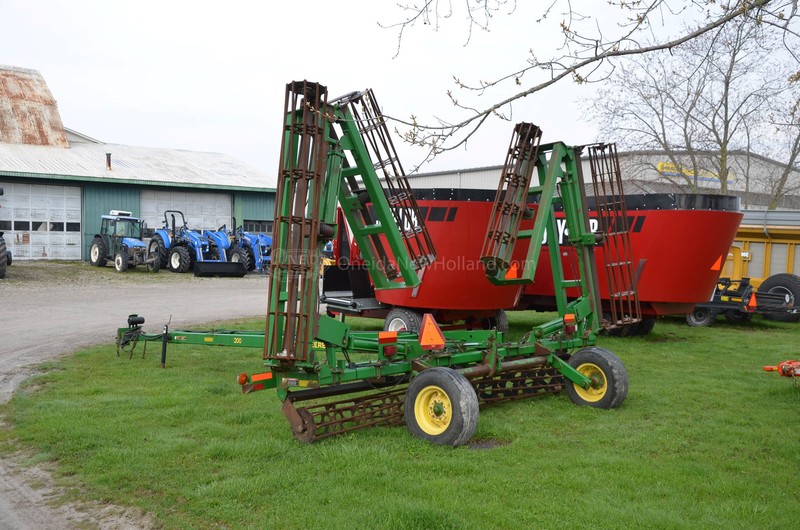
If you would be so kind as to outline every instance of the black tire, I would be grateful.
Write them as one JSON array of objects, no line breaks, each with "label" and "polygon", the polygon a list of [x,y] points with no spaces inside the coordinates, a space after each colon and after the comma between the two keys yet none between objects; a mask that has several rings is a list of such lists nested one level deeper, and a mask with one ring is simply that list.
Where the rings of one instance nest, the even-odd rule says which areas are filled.
[{"label": "black tire", "polygon": [[629,384],[627,373],[623,364],[619,358],[610,351],[597,347],[589,347],[580,350],[569,358],[569,365],[595,382],[591,388],[585,389],[567,380],[564,389],[574,404],[607,409],[619,407],[624,401],[627,395]]},{"label": "black tire", "polygon": [[477,426],[479,407],[477,395],[473,387],[463,375],[449,368],[436,367],[424,370],[412,380],[407,390],[404,403],[405,422],[410,432],[417,437],[439,445],[459,446],[467,443],[472,436]]},{"label": "black tire", "polygon": [[124,245],[114,257],[114,265],[117,272],[123,272],[127,271],[129,263],[128,262],[128,254],[127,249]]},{"label": "black tire", "polygon": [[[791,307],[796,310],[800,309],[800,279],[797,275],[785,273],[780,273],[769,277],[764,281],[758,289],[759,292],[765,292],[789,295]],[[794,323],[800,321],[800,313],[778,312],[767,312],[762,316],[770,320]]]},{"label": "black tire", "polygon": [[101,267],[106,265],[107,261],[107,248],[103,239],[99,237],[95,237],[92,242],[90,248],[90,261],[91,265]]},{"label": "black tire", "polygon": [[649,334],[653,330],[656,323],[656,318],[644,318],[638,323],[635,335],[639,336],[643,336]]},{"label": "black tire", "polygon": [[385,320],[384,331],[409,331],[417,333],[421,328],[422,317],[418,312],[408,309],[398,307],[391,310]]},{"label": "black tire", "polygon": [[738,323],[750,321],[752,318],[752,313],[748,313],[744,312],[734,309],[730,309],[724,312],[725,318],[730,322],[734,323]]},{"label": "black tire", "polygon": [[228,256],[228,262],[238,263],[242,263],[248,271],[253,270],[251,264],[250,257],[246,249],[236,246],[231,248]]},{"label": "black tire", "polygon": [[692,312],[686,315],[686,320],[687,324],[693,327],[706,327],[711,325],[715,321],[715,316],[709,309],[702,307],[696,307]]},{"label": "black tire", "polygon": [[157,254],[159,257],[161,266],[167,266],[169,262],[169,252],[166,247],[165,243],[163,239],[160,234],[155,234],[151,239],[149,244],[148,251],[149,255]]},{"label": "black tire", "polygon": [[189,271],[192,266],[192,262],[189,250],[184,246],[176,246],[171,249],[169,256],[169,267],[173,272],[182,273]]},{"label": "black tire", "polygon": [[506,312],[500,308],[496,312],[494,317],[488,319],[488,325],[489,329],[496,329],[496,331],[506,333],[509,329],[509,324]]},{"label": "black tire", "polygon": [[247,267],[247,271],[251,271],[255,270],[256,266],[256,260],[254,251],[251,247],[247,247],[243,250],[245,250],[248,256],[249,261]]},{"label": "black tire", "polygon": [[159,254],[157,253],[150,255],[151,259],[152,257],[152,261],[147,263],[146,267],[149,272],[157,273],[161,267],[161,259]]},{"label": "black tire", "polygon": [[7,248],[4,238],[0,235],[0,279],[4,279],[6,276],[6,269],[8,264],[10,264],[10,253]]}]

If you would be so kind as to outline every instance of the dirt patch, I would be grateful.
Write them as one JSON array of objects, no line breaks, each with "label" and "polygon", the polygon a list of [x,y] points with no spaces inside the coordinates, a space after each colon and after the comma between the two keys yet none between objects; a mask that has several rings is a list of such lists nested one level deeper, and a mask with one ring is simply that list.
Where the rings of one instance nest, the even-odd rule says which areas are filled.
[{"label": "dirt patch", "polygon": [[[36,372],[36,367],[42,363],[91,346],[113,343],[117,327],[125,326],[128,314],[136,313],[146,318],[145,329],[159,330],[168,320],[174,328],[230,319],[262,317],[266,310],[268,278],[257,273],[241,278],[197,278],[190,274],[178,274],[163,270],[158,273],[150,273],[141,267],[118,274],[112,267],[98,268],[82,262],[34,261],[15,261],[7,270],[6,280],[0,280],[0,303],[2,307],[0,346],[0,403],[8,402],[21,382]],[[148,529],[159,527],[154,516],[136,510],[99,502],[65,503],[63,491],[55,484],[47,467],[41,464],[28,465],[26,454],[18,453],[0,458],[0,528],[51,530],[70,528]],[[0,428],[9,429],[8,422],[0,417]]]},{"label": "dirt patch", "polygon": [[503,446],[509,445],[511,442],[507,440],[493,439],[486,438],[484,439],[476,439],[470,440],[467,444],[467,448],[474,450],[483,450],[492,449]]}]

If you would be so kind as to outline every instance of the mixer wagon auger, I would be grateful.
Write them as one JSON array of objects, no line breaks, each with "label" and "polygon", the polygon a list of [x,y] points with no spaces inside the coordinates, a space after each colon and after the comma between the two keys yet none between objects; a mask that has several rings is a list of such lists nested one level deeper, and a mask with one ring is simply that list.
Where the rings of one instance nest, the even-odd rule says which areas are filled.
[{"label": "mixer wagon auger", "polygon": [[[425,315],[419,332],[360,332],[318,311],[318,270],[324,243],[335,235],[336,203],[341,206],[377,289],[413,289],[436,256],[372,92],[365,91],[327,102],[326,88],[313,82],[287,84],[284,134],[278,180],[266,332],[261,336],[244,332],[173,332],[147,336],[140,332],[142,320],[139,316],[118,332],[121,345],[138,340],[263,347],[264,372],[238,376],[244,393],[275,388],[295,438],[308,442],[370,426],[405,424],[414,435],[438,444],[457,446],[468,442],[477,425],[479,406],[563,391],[577,404],[609,409],[623,404],[629,381],[622,362],[611,352],[595,346],[598,325],[596,283],[592,260],[582,257],[579,278],[566,280],[554,263],[562,301],[557,319],[534,328],[519,341],[509,341],[501,331],[442,331],[430,315]],[[520,283],[532,280],[535,261],[519,263],[509,259],[514,245],[528,241],[528,258],[539,254],[545,227],[552,254],[558,256],[553,204],[563,205],[569,228],[568,244],[582,256],[597,243],[588,226],[582,177],[577,169],[579,151],[559,142],[539,147],[540,130],[524,122],[515,128],[486,241],[486,255],[482,258],[493,281]],[[536,170],[540,182],[533,190],[541,195],[536,211],[525,211],[524,195]],[[519,232],[519,216],[533,214],[535,227],[529,234]],[[565,290],[578,288],[580,295],[569,300]]]}]

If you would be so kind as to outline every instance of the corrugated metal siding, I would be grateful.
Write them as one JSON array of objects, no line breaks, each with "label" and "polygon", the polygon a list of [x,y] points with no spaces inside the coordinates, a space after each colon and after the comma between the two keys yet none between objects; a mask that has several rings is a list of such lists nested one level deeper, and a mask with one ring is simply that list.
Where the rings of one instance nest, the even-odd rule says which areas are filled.
[{"label": "corrugated metal siding", "polygon": [[39,71],[0,65],[0,142],[52,146],[62,148],[69,147],[57,104]]},{"label": "corrugated metal siding", "polygon": [[266,221],[273,220],[275,203],[275,194],[271,192],[258,192],[246,193],[238,192],[234,194],[234,215],[237,219],[237,223],[240,224],[245,220]]},{"label": "corrugated metal siding", "polygon": [[140,216],[140,189],[134,186],[106,185],[87,184],[83,188],[83,244],[82,259],[87,260],[89,249],[93,236],[100,231],[100,216],[109,213],[111,209],[130,211],[135,216]]}]

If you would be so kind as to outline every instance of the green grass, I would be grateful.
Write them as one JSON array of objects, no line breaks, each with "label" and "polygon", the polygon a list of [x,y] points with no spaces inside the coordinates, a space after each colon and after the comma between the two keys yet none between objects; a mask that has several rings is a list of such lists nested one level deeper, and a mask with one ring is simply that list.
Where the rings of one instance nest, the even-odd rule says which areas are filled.
[{"label": "green grass", "polygon": [[[239,372],[260,369],[260,351],[171,345],[166,370],[159,369],[159,348],[150,348],[146,357],[117,357],[112,346],[90,349],[48,366],[48,372],[31,380],[2,411],[13,427],[0,430],[0,448],[29,450],[32,461],[55,461],[60,481],[76,495],[139,508],[154,513],[166,528],[338,528],[457,529],[598,527],[711,528],[788,528],[796,525],[800,494],[798,474],[800,389],[788,379],[760,371],[762,365],[798,357],[798,326],[756,320],[744,326],[718,321],[714,327],[695,329],[676,319],[660,321],[647,337],[619,339],[601,337],[600,345],[615,352],[625,363],[630,379],[629,397],[620,409],[607,411],[575,406],[563,395],[482,408],[476,439],[503,442],[491,449],[437,447],[412,437],[404,428],[374,428],[304,446],[293,439],[273,391],[242,396],[234,379]],[[517,336],[550,315],[512,313],[512,332]],[[243,328],[258,329],[259,323],[244,323]],[[361,320],[359,329],[375,323]]]}]

